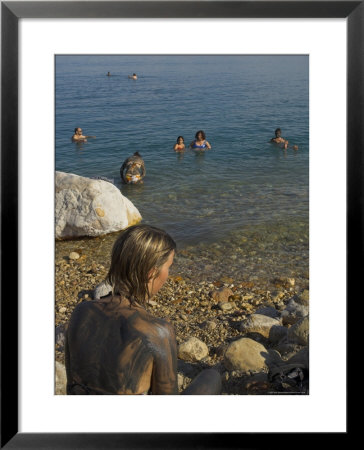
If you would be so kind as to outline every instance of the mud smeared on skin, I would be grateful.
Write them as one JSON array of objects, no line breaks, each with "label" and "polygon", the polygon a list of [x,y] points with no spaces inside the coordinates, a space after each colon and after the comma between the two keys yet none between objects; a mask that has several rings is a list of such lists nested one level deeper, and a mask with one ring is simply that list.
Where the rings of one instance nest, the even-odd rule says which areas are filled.
[{"label": "mud smeared on skin", "polygon": [[71,317],[66,336],[66,365],[68,384],[67,390],[69,394],[99,394],[104,395],[127,394],[141,394],[149,391],[153,394],[178,394],[177,382],[176,341],[173,328],[167,321],[154,317],[141,307],[130,306],[128,300],[117,297],[109,297],[105,300],[84,302],[78,305]]}]

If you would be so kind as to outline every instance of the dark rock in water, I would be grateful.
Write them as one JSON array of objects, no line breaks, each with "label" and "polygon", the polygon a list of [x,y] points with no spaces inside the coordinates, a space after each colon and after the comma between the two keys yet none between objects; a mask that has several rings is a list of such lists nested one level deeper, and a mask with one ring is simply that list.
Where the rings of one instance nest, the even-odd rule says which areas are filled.
[{"label": "dark rock in water", "polygon": [[100,180],[108,182],[112,184],[116,184],[114,183],[114,179],[106,178],[108,177],[98,176],[93,176],[95,177],[90,177],[91,179]]}]

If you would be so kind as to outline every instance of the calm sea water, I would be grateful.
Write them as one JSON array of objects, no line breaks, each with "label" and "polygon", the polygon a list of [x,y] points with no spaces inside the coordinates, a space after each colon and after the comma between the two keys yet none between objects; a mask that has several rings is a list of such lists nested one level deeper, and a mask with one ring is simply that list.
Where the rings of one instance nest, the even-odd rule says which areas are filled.
[{"label": "calm sea water", "polygon": [[[302,231],[308,224],[309,112],[309,85],[308,56],[98,56],[56,56],[56,170],[89,177],[102,176],[114,179],[115,184],[138,208],[145,222],[164,228],[175,238],[179,246],[191,244],[217,242],[228,235],[233,236],[243,230],[262,230],[262,236],[282,225],[291,232],[290,242],[302,242]],[[138,150],[145,161],[147,172],[143,185],[121,186],[119,171],[123,160]],[[172,149],[178,135],[184,136],[186,145],[193,139],[196,130],[204,130],[213,150],[202,153],[187,151],[183,154],[176,154]],[[298,151],[290,149],[284,151],[268,142],[277,127],[281,127],[283,137],[300,147]],[[74,128],[80,126],[84,134],[97,136],[84,144],[71,143]],[[136,72],[139,80],[128,79],[128,75]]]}]

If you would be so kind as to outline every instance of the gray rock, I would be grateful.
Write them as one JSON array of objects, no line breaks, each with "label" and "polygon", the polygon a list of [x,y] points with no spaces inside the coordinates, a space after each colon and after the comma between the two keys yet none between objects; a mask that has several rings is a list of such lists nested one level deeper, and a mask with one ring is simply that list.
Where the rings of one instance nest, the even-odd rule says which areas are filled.
[{"label": "gray rock", "polygon": [[309,304],[309,290],[305,289],[297,298],[297,302],[298,302],[306,306],[310,305]]},{"label": "gray rock", "polygon": [[235,341],[230,344],[227,349],[224,356],[224,365],[229,370],[237,370],[245,372],[258,372],[262,370],[266,370],[267,368],[265,355],[267,355],[267,351],[264,346],[249,338],[242,338]]},{"label": "gray rock", "polygon": [[191,338],[184,342],[178,346],[178,358],[187,361],[199,361],[208,356],[209,352],[206,344],[200,340],[192,336]]},{"label": "gray rock", "polygon": [[272,318],[279,319],[281,315],[279,311],[272,307],[259,307],[255,312],[255,314],[258,314],[267,316]]},{"label": "gray rock", "polygon": [[288,338],[288,342],[293,343],[300,345],[307,346],[309,342],[309,318],[307,315],[294,325],[289,328],[287,338]]},{"label": "gray rock", "polygon": [[291,358],[293,356],[299,352],[302,348],[303,347],[296,344],[284,342],[281,342],[273,347],[282,355],[287,359]]},{"label": "gray rock", "polygon": [[55,367],[55,395],[66,395],[66,390],[67,380],[65,366],[57,361],[56,360]]},{"label": "gray rock", "polygon": [[308,347],[304,347],[297,353],[293,356],[287,360],[287,364],[293,364],[291,365],[298,364],[304,366],[307,370],[309,367],[309,351]]},{"label": "gray rock", "polygon": [[287,328],[283,326],[276,325],[278,326],[272,326],[269,332],[269,334],[268,338],[271,343],[276,344],[281,343],[279,342],[284,342],[287,340],[288,328]]},{"label": "gray rock", "polygon": [[300,320],[302,318],[308,315],[309,311],[309,309],[307,305],[301,304],[295,301],[295,299],[291,299],[288,303],[286,307],[281,313],[283,324],[290,324],[290,325],[294,324]]},{"label": "gray rock", "polygon": [[118,188],[109,182],[101,180],[95,180],[88,178],[62,172],[56,172],[55,187],[55,224],[56,238],[70,238],[84,236],[98,236],[125,229],[129,226],[138,223],[141,219],[140,213],[130,200],[123,196]]},{"label": "gray rock", "polygon": [[245,333],[258,333],[267,338],[269,337],[270,331],[272,327],[278,326],[282,325],[280,321],[271,317],[259,314],[251,314],[248,318],[241,322],[239,329]]},{"label": "gray rock", "polygon": [[65,334],[66,328],[64,324],[60,324],[62,325],[57,326],[55,332],[55,342],[57,346],[64,347],[65,339]]},{"label": "gray rock", "polygon": [[93,298],[95,299],[99,299],[108,295],[112,292],[112,286],[105,280],[104,280],[95,287],[93,294]]}]

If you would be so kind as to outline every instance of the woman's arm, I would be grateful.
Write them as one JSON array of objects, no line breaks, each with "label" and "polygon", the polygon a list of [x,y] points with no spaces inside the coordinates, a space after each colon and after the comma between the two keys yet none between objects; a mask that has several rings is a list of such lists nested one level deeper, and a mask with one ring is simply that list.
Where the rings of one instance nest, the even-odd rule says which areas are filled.
[{"label": "woman's arm", "polygon": [[208,149],[211,149],[211,146],[209,142],[208,141],[204,141],[206,142],[206,147],[207,145]]}]

